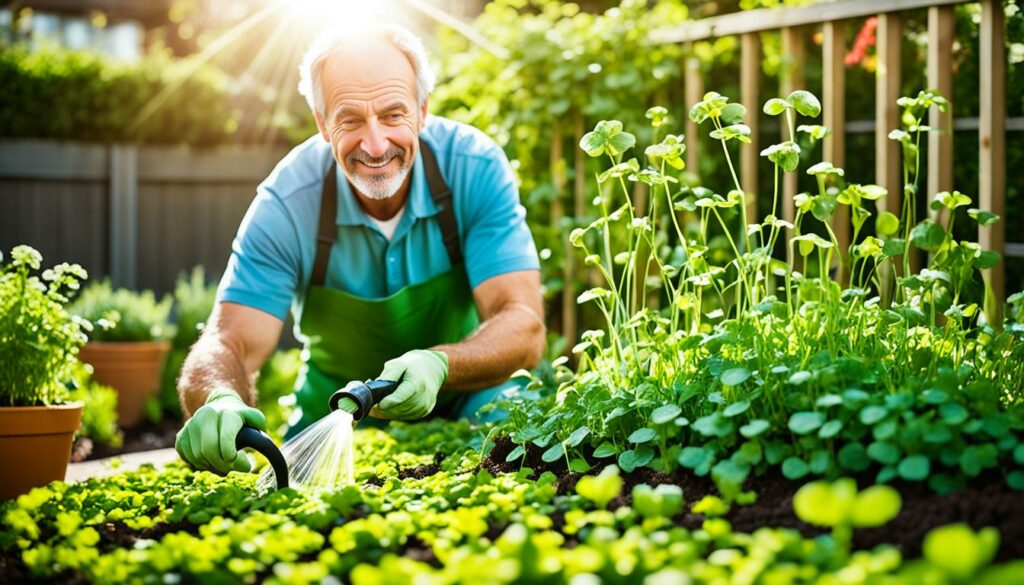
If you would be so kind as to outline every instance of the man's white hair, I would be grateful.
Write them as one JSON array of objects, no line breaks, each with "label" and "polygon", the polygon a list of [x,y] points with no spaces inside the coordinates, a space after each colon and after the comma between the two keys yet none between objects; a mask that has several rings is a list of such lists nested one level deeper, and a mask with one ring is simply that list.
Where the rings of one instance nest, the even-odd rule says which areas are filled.
[{"label": "man's white hair", "polygon": [[413,69],[416,79],[419,106],[423,104],[434,88],[435,75],[429,64],[426,51],[420,39],[406,28],[396,24],[375,24],[361,30],[346,28],[340,29],[333,27],[326,29],[315,38],[305,53],[300,66],[300,78],[298,89],[314,112],[324,115],[324,98],[321,81],[323,67],[328,56],[335,51],[349,44],[380,38],[387,40],[405,55]]}]

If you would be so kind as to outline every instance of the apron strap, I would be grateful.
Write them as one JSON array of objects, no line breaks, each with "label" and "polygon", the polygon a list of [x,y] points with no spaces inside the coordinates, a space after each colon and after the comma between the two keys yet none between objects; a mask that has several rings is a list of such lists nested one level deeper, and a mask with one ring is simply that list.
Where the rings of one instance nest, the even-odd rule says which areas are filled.
[{"label": "apron strap", "polygon": [[337,205],[337,193],[336,164],[332,155],[330,168],[323,183],[319,214],[318,233],[315,259],[310,284],[312,286],[324,286],[326,272],[329,256],[337,235],[336,215]]},{"label": "apron strap", "polygon": [[432,149],[421,139],[420,145],[425,165],[426,177],[433,202],[439,210],[437,220],[442,233],[443,240],[452,266],[460,265],[463,260],[451,192],[442,175]]},{"label": "apron strap", "polygon": [[[452,200],[451,192],[441,173],[434,154],[428,145],[421,139],[419,143],[425,166],[426,177],[432,200],[439,210],[437,219],[450,262],[455,267],[463,262],[456,220]],[[323,183],[320,206],[316,252],[310,285],[323,287],[330,253],[337,236],[336,216],[337,212],[337,193],[336,164],[332,156],[330,168]]]}]

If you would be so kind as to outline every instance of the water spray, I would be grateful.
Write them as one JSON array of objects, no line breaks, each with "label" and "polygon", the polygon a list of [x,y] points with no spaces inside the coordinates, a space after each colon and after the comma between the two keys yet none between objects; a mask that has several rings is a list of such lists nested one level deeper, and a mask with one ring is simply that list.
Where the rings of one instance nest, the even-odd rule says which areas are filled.
[{"label": "water spray", "polygon": [[350,483],[354,474],[354,455],[352,445],[353,426],[368,415],[372,408],[396,389],[400,382],[384,380],[374,380],[366,382],[353,382],[334,392],[328,400],[330,414],[305,429],[287,442],[279,449],[267,435],[250,427],[243,427],[236,439],[238,449],[252,448],[266,457],[270,464],[261,474],[257,482],[259,491],[267,491],[272,488],[280,489],[285,487],[332,488]]}]

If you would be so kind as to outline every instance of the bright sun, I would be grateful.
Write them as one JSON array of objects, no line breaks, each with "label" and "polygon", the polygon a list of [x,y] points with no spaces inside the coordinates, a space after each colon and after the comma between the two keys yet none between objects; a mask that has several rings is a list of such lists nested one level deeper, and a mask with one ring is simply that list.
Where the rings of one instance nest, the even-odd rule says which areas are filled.
[{"label": "bright sun", "polygon": [[390,0],[290,0],[284,4],[298,17],[307,22],[316,26],[325,26],[330,23],[338,23],[346,25],[352,25],[388,16],[393,6]]}]

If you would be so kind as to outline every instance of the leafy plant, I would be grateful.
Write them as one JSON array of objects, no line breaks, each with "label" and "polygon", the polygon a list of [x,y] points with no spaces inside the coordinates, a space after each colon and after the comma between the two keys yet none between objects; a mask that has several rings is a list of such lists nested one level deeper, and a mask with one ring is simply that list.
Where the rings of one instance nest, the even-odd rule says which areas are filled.
[{"label": "leafy plant", "polygon": [[158,302],[152,291],[137,292],[127,289],[113,289],[109,279],[91,284],[81,291],[69,308],[74,314],[93,323],[94,327],[90,337],[91,341],[130,342],[151,341],[165,339],[171,331],[168,322],[172,299],[166,296]]},{"label": "leafy plant", "polygon": [[[805,170],[818,184],[817,194],[797,194],[793,222],[779,219],[779,176],[801,167],[796,132],[828,133],[826,128],[796,124],[799,117],[817,117],[822,109],[816,97],[803,90],[766,102],[764,113],[782,117],[790,138],[761,151],[774,168],[775,202],[762,222],[751,223],[729,149],[742,148],[749,131],[742,121],[747,109],[712,91],[689,111],[692,122],[711,126],[710,136],[720,143],[732,181],[725,195],[685,184],[679,175],[685,143],[664,126],[661,107],[648,112],[657,142],[644,150],[644,163],[629,155],[637,140],[617,121],[602,121],[579,144],[588,155],[605,159],[608,168],[598,175],[600,216],[569,236],[601,281],[577,299],[598,309],[605,327],[585,332],[574,350],[581,362],[576,376],[540,402],[514,398],[505,432],[520,446],[508,458],[522,457],[530,444],[545,450],[544,461],[564,460],[568,468],[582,471],[598,460],[613,457],[625,472],[645,465],[666,473],[680,466],[713,477],[727,499],[740,496],[740,487],[750,475],[777,465],[788,479],[878,470],[877,480],[927,481],[938,492],[952,491],[987,469],[1003,469],[1010,486],[1023,487],[1024,473],[1013,456],[1024,429],[1022,403],[1024,327],[993,320],[999,309],[972,288],[999,257],[951,234],[955,216],[971,199],[957,192],[935,194],[933,206],[951,215],[945,228],[930,219],[918,220],[913,198],[920,177],[915,155],[925,110],[946,104],[934,91],[901,100],[905,129],[892,135],[905,146],[907,187],[901,216],[880,212],[873,237],[861,232],[871,213],[866,204],[888,196],[880,186],[843,183],[845,172],[824,160]],[[841,205],[849,208],[854,238],[843,251],[830,223]],[[642,216],[634,206],[630,182],[650,188],[650,206]],[[915,275],[909,271],[914,248],[930,253],[928,266]],[[965,218],[986,225],[998,217],[972,208]],[[682,227],[687,216],[701,228],[692,234]],[[773,256],[778,243],[788,252],[785,263]],[[849,275],[846,289],[830,275]],[[728,242],[724,250],[713,247],[715,237]]]},{"label": "leafy plant", "polygon": [[6,406],[27,406],[56,404],[66,400],[68,394],[63,382],[70,380],[78,351],[85,342],[90,325],[67,310],[67,292],[77,290],[81,281],[87,278],[87,272],[76,264],[62,263],[35,276],[42,263],[42,256],[33,248],[23,245],[12,248],[9,260],[0,266],[0,403]]},{"label": "leafy plant", "polygon": [[72,387],[69,393],[70,400],[84,403],[80,425],[75,437],[85,437],[98,444],[120,447],[123,441],[122,433],[117,424],[117,410],[118,396],[116,390],[91,379],[91,372],[85,364],[79,364],[75,369]]}]

